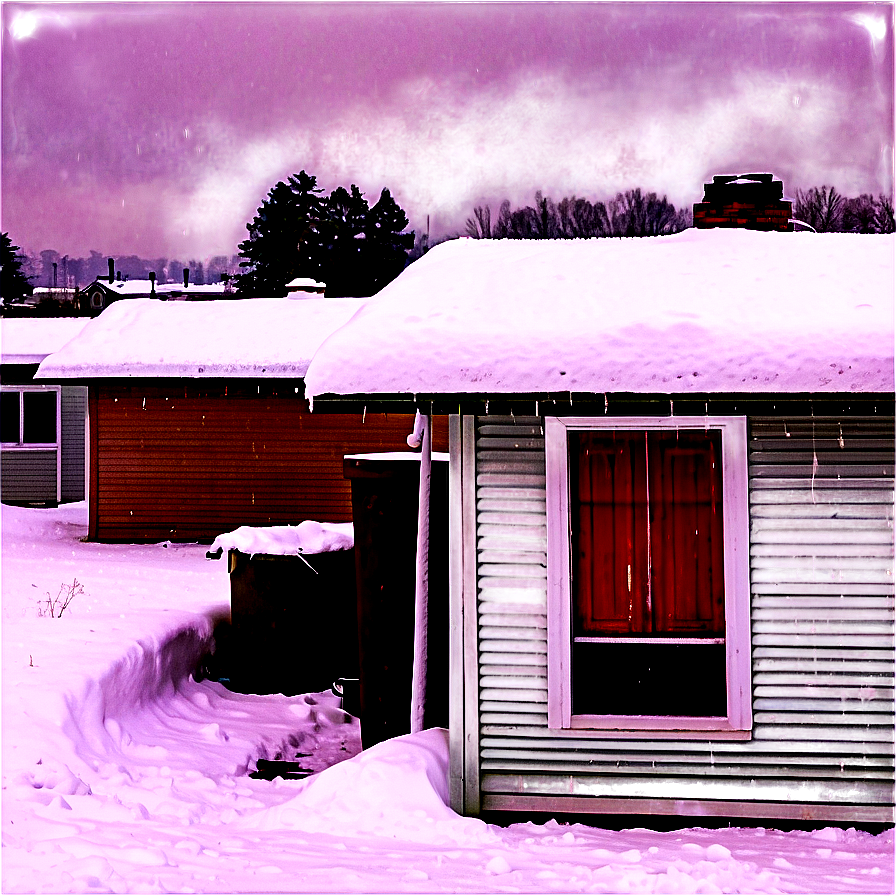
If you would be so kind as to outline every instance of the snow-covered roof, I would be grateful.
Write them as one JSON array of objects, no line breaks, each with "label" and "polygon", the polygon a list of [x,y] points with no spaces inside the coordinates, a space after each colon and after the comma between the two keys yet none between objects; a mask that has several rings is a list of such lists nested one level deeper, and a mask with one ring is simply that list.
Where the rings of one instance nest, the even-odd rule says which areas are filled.
[{"label": "snow-covered roof", "polygon": [[323,340],[357,311],[363,299],[311,299],[299,302],[282,297],[250,300],[215,300],[197,303],[138,299],[113,303],[87,325],[79,337],[40,364],[37,377],[178,377],[203,378],[227,376],[246,377],[303,377],[311,357]]},{"label": "snow-covered roof", "polygon": [[0,363],[30,364],[39,363],[49,355],[59,350],[69,341],[79,335],[89,320],[83,318],[3,318],[0,322]]},{"label": "snow-covered roof", "polygon": [[315,289],[324,289],[326,285],[311,278],[303,277],[297,277],[286,284],[286,289],[296,289],[296,290],[308,288]]},{"label": "snow-covered roof", "polygon": [[551,241],[479,240],[464,238],[437,245],[367,303],[358,314],[320,347],[306,375],[306,394],[490,394],[568,392],[698,393],[891,391],[894,387],[894,235],[775,233],[725,229],[690,230],[669,237]]}]

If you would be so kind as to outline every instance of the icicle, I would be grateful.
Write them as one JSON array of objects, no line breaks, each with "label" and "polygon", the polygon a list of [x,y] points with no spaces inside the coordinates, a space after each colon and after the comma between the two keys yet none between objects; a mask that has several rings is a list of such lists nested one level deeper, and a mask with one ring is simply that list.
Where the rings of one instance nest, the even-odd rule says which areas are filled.
[{"label": "icicle", "polygon": [[572,398],[572,394],[570,389],[569,396],[569,401],[570,407],[571,407],[573,403]]},{"label": "icicle", "polygon": [[673,399],[670,398],[670,416],[674,416],[674,408]]},{"label": "icicle", "polygon": [[314,396],[309,397],[309,412],[313,412],[313,400]]},{"label": "icicle", "polygon": [[608,399],[606,391],[604,394],[604,412],[606,416],[608,412]]},{"label": "icicle", "polygon": [[487,416],[489,412],[489,401],[487,398],[485,401],[485,415]]},{"label": "icicle", "polygon": [[[146,400],[144,395],[142,402],[142,408],[145,409],[146,407]],[[841,439],[841,448],[842,446],[842,437]]]},{"label": "icicle", "polygon": [[539,402],[537,399],[535,402],[535,416],[540,416],[539,409]]},{"label": "icicle", "polygon": [[842,429],[842,423],[838,422],[839,432],[839,446],[841,449],[845,448],[845,444]]},{"label": "icicle", "polygon": [[362,424],[364,424],[366,420],[366,404],[363,409],[362,416]]}]

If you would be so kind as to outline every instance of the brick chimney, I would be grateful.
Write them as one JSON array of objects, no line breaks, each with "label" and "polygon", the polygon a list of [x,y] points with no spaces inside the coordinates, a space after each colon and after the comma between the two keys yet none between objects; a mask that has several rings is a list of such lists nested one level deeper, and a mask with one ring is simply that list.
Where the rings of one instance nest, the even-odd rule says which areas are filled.
[{"label": "brick chimney", "polygon": [[726,175],[714,175],[712,184],[705,184],[703,202],[694,204],[693,215],[695,228],[706,229],[719,227],[788,232],[793,231],[791,201],[783,199],[783,183],[769,173]]}]

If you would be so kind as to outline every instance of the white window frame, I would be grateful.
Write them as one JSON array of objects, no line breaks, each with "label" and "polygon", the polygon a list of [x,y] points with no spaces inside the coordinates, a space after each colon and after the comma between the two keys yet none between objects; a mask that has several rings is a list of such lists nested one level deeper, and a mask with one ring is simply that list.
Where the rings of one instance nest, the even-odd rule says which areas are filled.
[{"label": "white window frame", "polygon": [[[545,417],[547,517],[548,725],[554,729],[599,729],[602,736],[642,736],[645,731],[655,731],[661,736],[695,736],[743,738],[752,728],[750,635],[749,526],[746,417],[741,416],[719,417],[687,417],[588,418],[584,417]],[[722,439],[723,525],[727,716],[573,715],[572,711],[572,618],[570,497],[568,436],[573,431],[664,431],[674,430],[720,430]]]}]

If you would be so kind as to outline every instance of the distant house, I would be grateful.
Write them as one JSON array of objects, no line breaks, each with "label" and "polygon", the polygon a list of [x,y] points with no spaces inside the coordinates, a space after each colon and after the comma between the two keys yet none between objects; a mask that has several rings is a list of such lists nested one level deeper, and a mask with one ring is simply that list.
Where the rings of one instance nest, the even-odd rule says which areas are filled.
[{"label": "distant house", "polygon": [[[38,380],[83,384],[89,392],[89,539],[109,542],[206,541],[242,525],[260,526],[298,523],[306,519],[340,523],[351,519],[351,490],[343,474],[344,453],[404,449],[414,414],[358,410],[334,416],[311,415],[304,393],[304,370],[319,344],[358,309],[361,300],[311,298],[303,301],[281,298],[245,301],[175,302],[141,299],[115,303],[87,325],[80,337],[42,363]],[[441,443],[444,451],[447,439],[443,420]]]},{"label": "distant house", "polygon": [[451,805],[461,813],[500,811],[681,815],[894,822],[893,478],[894,474],[894,238],[890,235],[783,233],[693,229],[670,237],[545,242],[458,240],[437,246],[370,301],[317,351],[305,379],[317,413],[374,404],[381,409],[450,413],[450,618],[444,621],[449,647]]},{"label": "distant house", "polygon": [[154,280],[110,280],[106,278],[97,278],[79,292],[79,300],[84,310],[97,314],[114,302],[121,299],[198,300],[208,300],[236,297],[233,288],[229,283],[207,284],[191,284],[187,275],[182,283],[157,284]]},{"label": "distant house", "polygon": [[44,358],[78,335],[86,323],[86,319],[68,318],[5,318],[0,324],[0,496],[5,503],[52,505],[85,499],[87,388],[58,381],[34,382],[34,375]]}]

